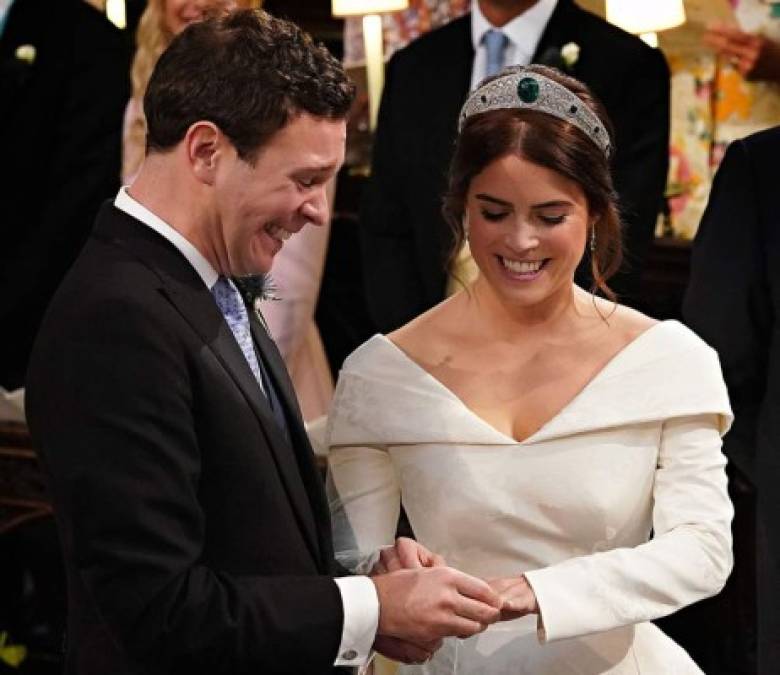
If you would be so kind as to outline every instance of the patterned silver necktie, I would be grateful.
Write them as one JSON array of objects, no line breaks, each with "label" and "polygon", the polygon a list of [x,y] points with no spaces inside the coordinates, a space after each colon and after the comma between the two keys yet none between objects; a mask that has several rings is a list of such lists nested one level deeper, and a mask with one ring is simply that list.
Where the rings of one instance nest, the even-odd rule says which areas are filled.
[{"label": "patterned silver necktie", "polygon": [[256,353],[254,347],[246,307],[238,290],[231,280],[221,275],[211,290],[216,302],[235,338],[261,389],[266,393]]}]

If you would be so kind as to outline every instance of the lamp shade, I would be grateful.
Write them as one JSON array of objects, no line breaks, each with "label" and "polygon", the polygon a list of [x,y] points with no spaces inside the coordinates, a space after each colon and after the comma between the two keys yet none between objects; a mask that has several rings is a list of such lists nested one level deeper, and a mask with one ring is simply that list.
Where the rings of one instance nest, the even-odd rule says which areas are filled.
[{"label": "lamp shade", "polygon": [[332,0],[332,15],[338,17],[367,15],[404,10],[408,7],[408,0]]},{"label": "lamp shade", "polygon": [[127,24],[125,0],[107,0],[105,6],[106,17],[120,29],[125,29]]},{"label": "lamp shade", "polygon": [[683,0],[606,0],[606,17],[609,22],[631,33],[638,34],[660,31],[676,27],[684,23],[686,19]]}]

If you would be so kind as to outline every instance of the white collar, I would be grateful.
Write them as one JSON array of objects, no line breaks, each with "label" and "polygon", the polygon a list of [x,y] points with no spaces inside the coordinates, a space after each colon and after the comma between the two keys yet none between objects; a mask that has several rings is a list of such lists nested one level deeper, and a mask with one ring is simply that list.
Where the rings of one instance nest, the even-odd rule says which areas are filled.
[{"label": "white collar", "polygon": [[[515,59],[517,63],[529,63],[535,52],[544,31],[557,5],[557,0],[539,0],[536,4],[500,28],[503,33],[507,36],[510,42],[518,51],[518,56],[525,55],[525,59],[519,58]],[[479,49],[484,35],[488,30],[496,28],[489,23],[480,9],[478,0],[473,0],[471,12],[472,42],[475,52]]]},{"label": "white collar", "polygon": [[127,186],[123,186],[119,191],[115,199],[114,206],[146,225],[172,243],[184,256],[196,271],[207,287],[211,289],[218,279],[218,273],[198,249],[180,233],[127,193]]}]

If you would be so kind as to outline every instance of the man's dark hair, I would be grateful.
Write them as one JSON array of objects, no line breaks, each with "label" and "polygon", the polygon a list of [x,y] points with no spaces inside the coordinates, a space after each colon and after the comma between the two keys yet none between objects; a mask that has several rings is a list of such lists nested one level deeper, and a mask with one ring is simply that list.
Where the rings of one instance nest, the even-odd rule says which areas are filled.
[{"label": "man's dark hair", "polygon": [[160,58],[151,76],[144,99],[144,111],[147,123],[147,151],[166,151],[181,141],[192,124],[201,120],[212,121],[230,140],[243,160],[253,162],[262,146],[298,113],[305,112],[318,117],[338,120],[346,117],[355,91],[342,66],[322,45],[315,44],[309,35],[290,22],[276,18],[261,10],[239,10],[192,24],[179,34]]}]

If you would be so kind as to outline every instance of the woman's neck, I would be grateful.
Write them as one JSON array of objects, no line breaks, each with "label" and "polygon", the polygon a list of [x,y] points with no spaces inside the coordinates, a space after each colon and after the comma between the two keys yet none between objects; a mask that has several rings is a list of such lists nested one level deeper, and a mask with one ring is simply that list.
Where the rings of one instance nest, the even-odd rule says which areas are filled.
[{"label": "woman's neck", "polygon": [[542,333],[549,337],[559,331],[567,332],[582,315],[580,304],[576,297],[576,287],[572,284],[565,286],[552,295],[533,305],[523,305],[512,303],[498,295],[481,277],[472,286],[469,303],[473,303],[472,311],[477,314],[481,332],[486,330],[492,334],[508,340],[537,333]]}]

